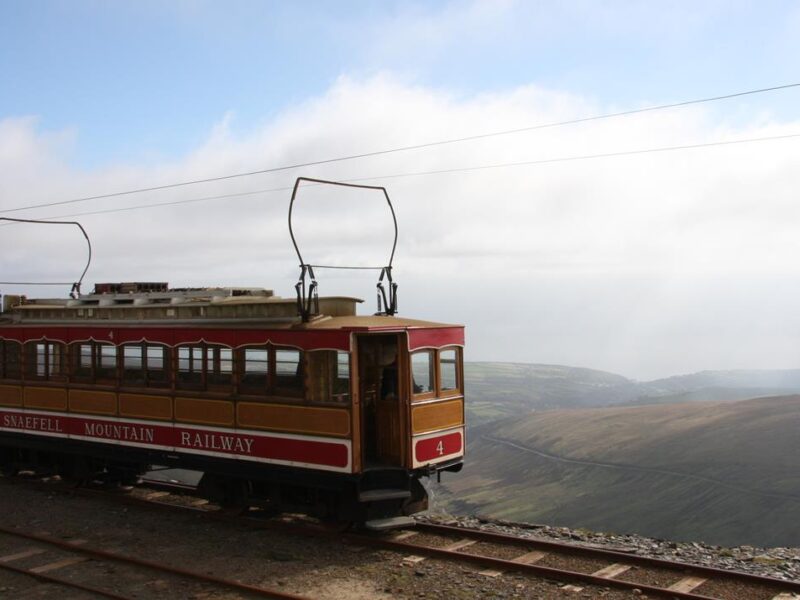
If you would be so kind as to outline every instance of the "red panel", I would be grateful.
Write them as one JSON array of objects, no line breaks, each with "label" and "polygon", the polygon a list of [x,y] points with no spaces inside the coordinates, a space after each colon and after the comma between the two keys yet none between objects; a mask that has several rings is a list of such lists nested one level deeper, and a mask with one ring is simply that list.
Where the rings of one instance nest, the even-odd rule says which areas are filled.
[{"label": "red panel", "polygon": [[[117,344],[142,340],[171,346],[203,340],[209,343],[220,344],[232,347],[270,343],[293,346],[306,350],[322,348],[350,351],[350,332],[340,330],[285,330],[247,329],[151,327],[147,328],[131,327],[55,327],[12,327],[0,328],[0,337],[22,342],[44,338],[65,343],[90,339],[113,342]],[[450,345],[463,346],[465,339],[463,326],[453,327],[408,329],[409,350],[427,347],[439,348]]]},{"label": "red panel", "polygon": [[10,429],[61,437],[78,436],[104,442],[118,442],[155,447],[159,446],[173,448],[178,452],[185,450],[202,453],[213,453],[229,455],[233,458],[240,457],[299,463],[345,469],[349,463],[349,450],[346,444],[310,439],[283,438],[255,433],[242,433],[232,430],[212,430],[196,427],[124,421],[58,414],[39,415],[13,410],[1,409],[0,414],[0,427]]},{"label": "red panel", "polygon": [[50,416],[34,415],[16,411],[5,411],[4,409],[0,422],[0,426],[5,428],[14,429],[52,434],[65,434],[69,433],[69,427],[68,418],[61,416],[54,415]]},{"label": "red panel", "polygon": [[174,345],[174,338],[172,329],[156,328],[119,328],[115,330],[115,342],[118,344],[133,342],[145,341],[164,344],[170,346]]},{"label": "red panel", "polygon": [[350,351],[350,332],[338,330],[321,331],[291,330],[200,328],[154,328],[122,327],[118,328],[100,327],[10,327],[0,329],[0,337],[21,342],[45,338],[66,343],[91,339],[119,344],[139,341],[143,339],[153,343],[159,343],[171,346],[203,340],[209,343],[233,347],[271,343],[275,345],[284,345],[293,346],[306,350],[322,348]]},{"label": "red panel", "polygon": [[421,463],[437,459],[441,457],[461,453],[463,446],[462,433],[459,431],[440,436],[432,437],[418,442],[415,446],[415,455],[416,461]]},{"label": "red panel", "polygon": [[409,349],[413,350],[426,347],[439,348],[450,345],[458,345],[463,346],[465,341],[464,326],[455,327],[428,329],[411,329],[408,331],[409,341]]},{"label": "red panel", "polygon": [[174,431],[175,437],[174,444],[176,451],[183,449],[217,452],[226,454],[252,456],[275,460],[306,463],[344,468],[348,463],[348,451],[345,445],[341,444],[299,439],[278,438],[253,434],[242,434],[231,431],[212,431],[195,428],[183,427],[176,425]]},{"label": "red panel", "polygon": [[7,340],[12,340],[20,342],[24,341],[24,335],[21,329],[0,328],[0,338]]}]

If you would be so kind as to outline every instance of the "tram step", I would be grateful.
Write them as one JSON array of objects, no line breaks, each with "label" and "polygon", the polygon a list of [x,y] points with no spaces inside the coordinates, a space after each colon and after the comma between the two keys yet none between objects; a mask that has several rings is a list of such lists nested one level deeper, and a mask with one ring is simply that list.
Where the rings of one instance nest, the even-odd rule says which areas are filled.
[{"label": "tram step", "polygon": [[411,491],[404,489],[382,488],[384,489],[375,489],[360,491],[359,494],[359,502],[370,502],[387,500],[411,498]]},{"label": "tram step", "polygon": [[404,528],[415,526],[415,521],[411,517],[403,516],[398,516],[396,517],[370,520],[365,522],[364,526],[368,529],[376,531],[383,531],[391,529]]}]

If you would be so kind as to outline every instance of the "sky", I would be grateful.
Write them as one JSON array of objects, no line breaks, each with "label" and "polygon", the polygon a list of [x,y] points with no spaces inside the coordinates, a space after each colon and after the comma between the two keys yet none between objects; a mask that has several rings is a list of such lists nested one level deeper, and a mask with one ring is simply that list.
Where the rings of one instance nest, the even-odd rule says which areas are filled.
[{"label": "sky", "polygon": [[[800,137],[631,155],[625,152],[800,134],[800,87],[704,103],[181,187],[5,213],[12,209],[565,121],[800,82],[800,6],[795,2],[512,2],[156,2],[42,1],[23,3],[0,0],[0,217],[79,219],[91,236],[94,254],[84,291],[97,281],[163,280],[175,285],[259,285],[290,297],[298,272],[286,222],[290,189],[298,175],[386,185],[397,213],[400,234],[394,264],[402,315],[467,325],[467,359],[551,363],[598,368],[641,379],[712,369],[800,367],[800,268],[798,257]],[[304,257],[319,264],[384,265],[391,249],[392,227],[384,202],[373,193],[306,187],[298,200],[295,224]],[[86,246],[77,232],[57,226],[0,225],[1,281],[74,281],[83,267]],[[320,293],[362,296],[364,314],[375,311],[375,273],[319,271]],[[2,285],[0,293],[64,296],[69,288]],[[182,204],[144,208],[139,206],[192,200]]]}]

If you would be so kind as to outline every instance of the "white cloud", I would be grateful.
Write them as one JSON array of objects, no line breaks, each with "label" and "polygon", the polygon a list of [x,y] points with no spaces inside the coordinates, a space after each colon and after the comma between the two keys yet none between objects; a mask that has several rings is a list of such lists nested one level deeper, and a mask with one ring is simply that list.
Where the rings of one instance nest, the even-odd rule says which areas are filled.
[{"label": "white cloud", "polygon": [[[645,376],[721,366],[795,366],[799,353],[793,350],[800,324],[788,299],[797,299],[798,211],[797,139],[727,147],[375,181],[388,187],[399,217],[400,241],[395,263],[403,313],[425,318],[463,320],[470,326],[470,357],[582,364]],[[231,115],[224,115],[201,146],[183,158],[151,168],[129,163],[91,173],[68,167],[75,132],[47,132],[33,119],[0,120],[0,200],[2,208],[180,181],[586,116],[609,110],[572,94],[530,86],[468,98],[405,83],[386,75],[363,80],[340,78],[327,93],[286,111],[245,137],[230,133]],[[81,218],[92,236],[96,256],[89,280],[165,279],[175,284],[260,284],[290,296],[297,267],[285,225],[289,191]],[[725,122],[708,107],[690,107],[325,165],[317,167],[11,214],[46,217],[141,204],[291,186],[296,176],[348,179],[800,132],[800,123],[779,122],[764,113]],[[380,197],[307,187],[298,205],[298,230],[311,261],[383,264],[391,243],[391,228]],[[84,249],[73,232],[45,233],[24,227],[0,227],[3,279],[70,278],[78,269]],[[322,292],[362,295],[373,309],[374,275],[319,273]],[[704,322],[709,327],[700,341],[693,335]]]}]

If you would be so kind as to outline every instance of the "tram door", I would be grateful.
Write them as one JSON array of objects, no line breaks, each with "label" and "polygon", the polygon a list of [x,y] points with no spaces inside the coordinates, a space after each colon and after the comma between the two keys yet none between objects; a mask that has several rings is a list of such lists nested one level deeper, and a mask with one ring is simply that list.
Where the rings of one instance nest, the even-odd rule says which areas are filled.
[{"label": "tram door", "polygon": [[400,388],[398,340],[398,335],[358,335],[358,356],[360,391],[362,414],[363,450],[366,467],[377,466],[398,466],[402,464],[402,429]]}]

